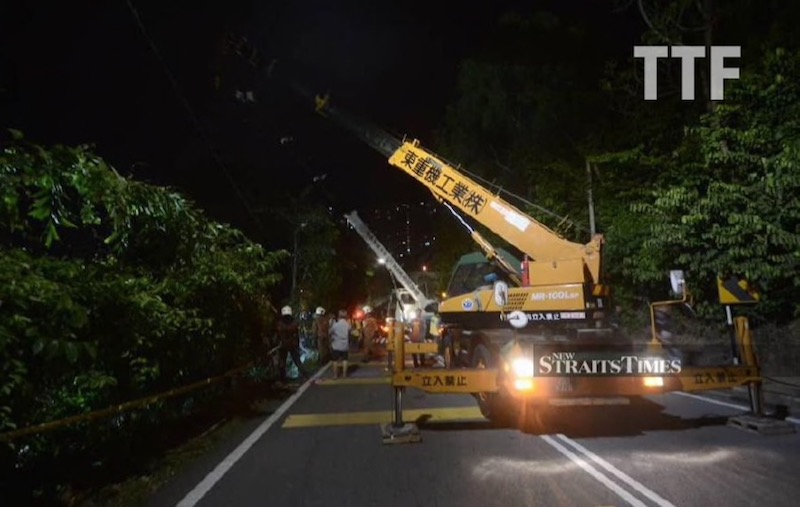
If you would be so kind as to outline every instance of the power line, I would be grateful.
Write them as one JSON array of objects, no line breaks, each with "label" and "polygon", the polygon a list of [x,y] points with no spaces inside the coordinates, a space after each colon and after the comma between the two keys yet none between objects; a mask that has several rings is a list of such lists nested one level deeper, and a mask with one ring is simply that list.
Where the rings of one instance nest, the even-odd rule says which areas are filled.
[{"label": "power line", "polygon": [[126,0],[127,5],[136,22],[141,34],[147,43],[163,70],[170,84],[173,91],[187,113],[201,141],[207,148],[213,161],[225,176],[259,232],[263,236],[265,231],[260,221],[253,211],[244,194],[207,136],[198,118],[186,97],[183,93],[157,46],[147,31],[132,0]]}]

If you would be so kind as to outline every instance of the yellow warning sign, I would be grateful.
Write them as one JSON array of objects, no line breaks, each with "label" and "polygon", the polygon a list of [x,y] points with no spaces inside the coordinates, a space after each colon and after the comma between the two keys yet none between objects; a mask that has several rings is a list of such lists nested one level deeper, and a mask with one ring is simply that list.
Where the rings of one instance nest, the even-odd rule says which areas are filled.
[{"label": "yellow warning sign", "polygon": [[758,302],[760,298],[760,294],[755,289],[751,287],[747,280],[742,279],[733,276],[726,278],[718,278],[717,283],[720,303],[725,305],[742,304],[754,304]]}]

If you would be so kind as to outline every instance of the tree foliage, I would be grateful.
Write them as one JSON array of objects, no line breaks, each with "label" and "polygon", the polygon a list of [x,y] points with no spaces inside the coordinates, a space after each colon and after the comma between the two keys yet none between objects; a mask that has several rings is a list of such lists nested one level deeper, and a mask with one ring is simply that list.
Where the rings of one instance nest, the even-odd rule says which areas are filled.
[{"label": "tree foliage", "polygon": [[[650,236],[642,245],[641,258],[660,251],[678,266],[687,269],[700,281],[710,284],[716,276],[738,275],[746,278],[759,287],[765,296],[764,313],[774,318],[791,316],[800,308],[791,295],[800,282],[800,210],[796,197],[800,188],[798,111],[800,107],[800,89],[797,84],[800,73],[800,53],[777,49],[765,53],[763,67],[747,74],[731,88],[726,101],[688,130],[675,162],[674,176],[653,192],[652,199],[633,205],[650,224]],[[648,280],[659,275],[651,269],[629,262],[629,271],[634,280]],[[680,166],[692,169],[690,174],[681,174]]]},{"label": "tree foliage", "polygon": [[[226,371],[252,359],[270,325],[269,293],[280,278],[277,273],[286,257],[285,252],[268,252],[228,226],[210,220],[188,200],[175,192],[122,177],[86,147],[43,147],[17,140],[0,153],[0,431],[11,430],[98,409],[179,386]],[[143,421],[124,417],[116,419],[116,430],[95,441],[63,430],[48,436],[28,438],[2,449],[3,487],[44,495],[43,484],[62,484],[89,470],[64,466],[52,481],[40,473],[70,456],[92,456],[99,464],[111,459],[111,450],[130,445]],[[173,411],[155,411],[161,423],[177,415]]]},{"label": "tree foliage", "polygon": [[[439,149],[489,181],[489,185],[508,190],[541,207],[584,224],[586,220],[586,193],[575,192],[576,188],[586,189],[585,156],[599,141],[605,118],[596,79],[591,76],[604,67],[602,58],[591,59],[597,55],[591,43],[594,28],[590,22],[569,24],[564,18],[546,11],[539,11],[529,16],[510,13],[502,18],[488,48],[463,62],[458,77],[455,97],[449,106],[438,139]],[[560,221],[531,207],[530,214],[554,228]],[[570,234],[586,239],[586,231],[574,227]]]},{"label": "tree foliage", "polygon": [[309,309],[321,305],[326,308],[332,308],[340,297],[339,290],[342,283],[342,268],[336,254],[336,246],[340,240],[341,233],[337,225],[330,216],[330,212],[322,207],[311,207],[303,216],[303,221],[306,225],[298,232],[298,289],[304,306]]},{"label": "tree foliage", "polygon": [[[342,239],[340,227],[332,216],[332,207],[326,204],[331,198],[313,181],[296,194],[288,196],[284,206],[275,206],[269,210],[273,216],[284,223],[286,235],[292,238],[291,255],[293,256],[289,283],[294,285],[295,294],[290,294],[288,303],[310,311],[319,305],[329,309],[338,302],[345,262],[337,258],[336,250]],[[287,293],[292,293],[292,287],[288,287]]]}]

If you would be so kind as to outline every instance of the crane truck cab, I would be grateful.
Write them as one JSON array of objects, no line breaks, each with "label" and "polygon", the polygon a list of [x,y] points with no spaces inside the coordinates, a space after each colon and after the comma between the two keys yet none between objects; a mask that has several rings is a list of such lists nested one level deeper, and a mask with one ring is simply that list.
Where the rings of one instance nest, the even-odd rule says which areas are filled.
[{"label": "crane truck cab", "polygon": [[403,288],[398,288],[393,290],[390,296],[388,315],[393,316],[396,322],[409,322],[416,317],[417,307],[417,303],[411,292]]},{"label": "crane truck cab", "polygon": [[[453,268],[449,283],[446,291],[447,299],[473,296],[481,291],[492,290],[495,282],[500,281],[507,283],[513,283],[510,276],[498,267],[481,252],[477,251],[461,256]],[[469,366],[473,364],[473,354],[477,345],[488,342],[490,337],[481,332],[475,332],[471,326],[465,327],[445,316],[443,321],[440,314],[442,338],[445,359],[447,364],[455,366]],[[520,260],[506,250],[498,248],[498,253],[510,266],[520,266]]]}]

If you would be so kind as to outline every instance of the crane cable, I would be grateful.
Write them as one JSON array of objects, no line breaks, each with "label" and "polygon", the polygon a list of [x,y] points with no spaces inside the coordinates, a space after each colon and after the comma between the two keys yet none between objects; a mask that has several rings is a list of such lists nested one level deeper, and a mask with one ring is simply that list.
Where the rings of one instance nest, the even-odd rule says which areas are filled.
[{"label": "crane cable", "polygon": [[241,188],[237,183],[231,172],[224,163],[209,139],[188,100],[181,90],[175,78],[154,41],[147,31],[132,0],[126,0],[126,4],[138,27],[141,34],[147,43],[163,70],[176,96],[185,110],[202,143],[207,147],[213,161],[224,174],[249,216],[254,223],[262,238],[266,238],[265,229],[250,205]]}]

